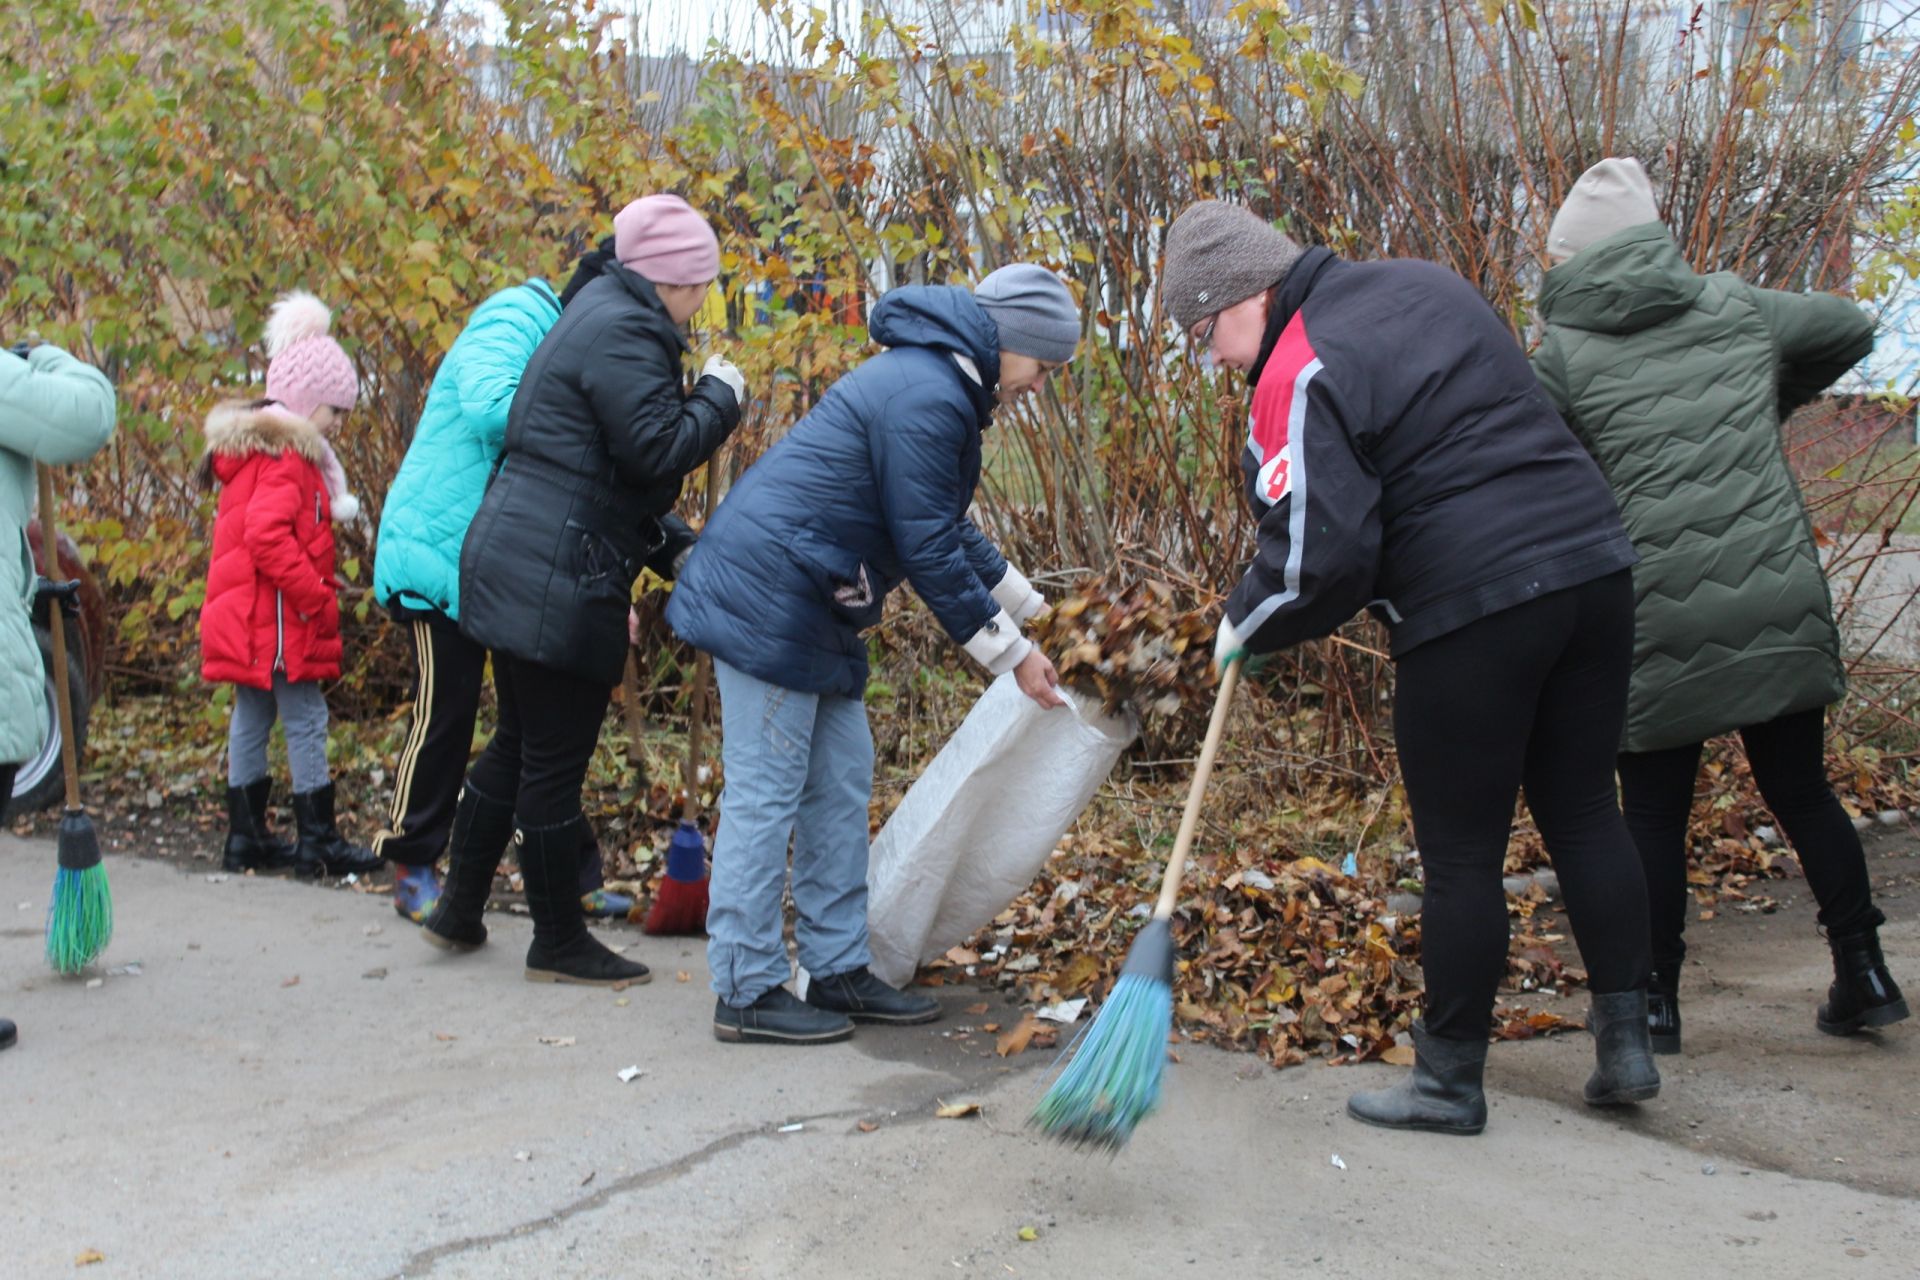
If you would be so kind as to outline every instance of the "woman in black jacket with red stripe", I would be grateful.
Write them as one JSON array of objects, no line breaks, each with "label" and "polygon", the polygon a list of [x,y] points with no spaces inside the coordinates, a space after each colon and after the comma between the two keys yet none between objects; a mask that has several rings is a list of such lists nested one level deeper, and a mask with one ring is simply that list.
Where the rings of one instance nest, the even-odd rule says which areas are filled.
[{"label": "woman in black jacket with red stripe", "polygon": [[462,634],[492,653],[500,720],[495,736],[469,773],[455,814],[447,884],[439,905],[423,927],[427,940],[444,948],[471,949],[487,938],[481,916],[505,842],[514,834],[535,931],[527,958],[528,980],[602,984],[647,981],[648,969],[598,944],[585,927],[578,890],[578,859],[590,833],[580,802],[586,770],[626,655],[631,588],[643,565],[669,578],[692,545],[692,532],[670,515],[685,476],[703,464],[740,421],[744,384],[735,368],[715,357],[689,394],[683,385],[684,324],[699,308],[718,270],[718,241],[703,218],[676,196],[649,196],[631,204],[615,218],[615,263],[577,293],[533,355],[513,401],[501,464],[465,537],[460,564]]},{"label": "woman in black jacket with red stripe", "polygon": [[1169,230],[1162,296],[1181,328],[1254,386],[1244,470],[1259,530],[1257,559],[1228,600],[1215,654],[1219,664],[1326,635],[1366,607],[1388,625],[1396,668],[1395,737],[1427,883],[1422,918],[1426,1019],[1414,1026],[1417,1066],[1403,1085],[1352,1097],[1349,1114],[1380,1126],[1469,1134],[1483,1129],[1487,1110],[1481,1084],[1496,989],[1505,970],[1508,930],[1501,874],[1517,793],[1523,789],[1555,864],[1589,976],[1598,1063],[1585,1095],[1596,1106],[1644,1100],[1659,1091],[1646,1031],[1647,911],[1639,862],[1618,807],[1613,776],[1631,657],[1634,553],[1602,476],[1542,393],[1515,339],[1469,283],[1434,263],[1406,260],[1348,264],[1324,249],[1304,249],[1245,209],[1209,201],[1188,208]]}]

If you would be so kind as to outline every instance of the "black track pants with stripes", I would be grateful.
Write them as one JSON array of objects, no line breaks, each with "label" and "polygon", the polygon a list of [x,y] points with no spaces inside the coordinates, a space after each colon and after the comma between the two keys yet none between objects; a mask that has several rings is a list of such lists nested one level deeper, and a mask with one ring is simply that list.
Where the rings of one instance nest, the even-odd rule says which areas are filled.
[{"label": "black track pants with stripes", "polygon": [[395,863],[413,866],[430,865],[444,852],[470,756],[487,657],[486,649],[463,636],[454,621],[437,614],[412,614],[402,620],[409,632],[416,662],[412,726],[399,758],[388,824],[373,840],[374,853]]}]

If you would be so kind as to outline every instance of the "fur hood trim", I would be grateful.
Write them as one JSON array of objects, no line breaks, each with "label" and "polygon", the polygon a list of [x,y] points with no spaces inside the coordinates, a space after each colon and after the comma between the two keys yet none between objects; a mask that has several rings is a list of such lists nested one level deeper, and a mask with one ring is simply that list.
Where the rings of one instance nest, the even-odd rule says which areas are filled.
[{"label": "fur hood trim", "polygon": [[328,451],[323,435],[315,425],[274,402],[234,401],[217,406],[209,415],[205,429],[208,454],[241,457],[254,453],[278,454],[291,450],[317,465],[323,466]]}]

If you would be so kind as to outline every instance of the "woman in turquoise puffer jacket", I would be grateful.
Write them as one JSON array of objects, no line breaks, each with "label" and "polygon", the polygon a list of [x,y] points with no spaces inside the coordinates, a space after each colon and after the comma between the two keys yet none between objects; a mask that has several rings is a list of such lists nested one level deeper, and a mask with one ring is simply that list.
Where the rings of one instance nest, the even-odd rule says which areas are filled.
[{"label": "woman in turquoise puffer jacket", "polygon": [[[112,434],[116,411],[113,387],[103,374],[56,347],[41,344],[22,357],[17,350],[0,354],[0,543],[12,550],[0,556],[0,811],[20,764],[38,754],[48,730],[42,660],[31,626],[30,605],[36,577],[26,535],[36,488],[35,463],[64,464],[81,461],[98,451]],[[0,1049],[12,1045],[18,1036],[12,1022],[0,1018]]]},{"label": "woman in turquoise puffer jacket", "polygon": [[511,405],[528,361],[560,315],[564,304],[544,280],[534,279],[494,294],[480,305],[443,360],[430,387],[422,417],[382,510],[375,561],[375,597],[409,633],[416,665],[411,729],[399,759],[388,824],[375,838],[373,849],[396,866],[395,910],[417,922],[429,915],[441,891],[433,866],[447,843],[470,753],[487,656],[485,649],[460,635],[459,551],[500,456]]}]

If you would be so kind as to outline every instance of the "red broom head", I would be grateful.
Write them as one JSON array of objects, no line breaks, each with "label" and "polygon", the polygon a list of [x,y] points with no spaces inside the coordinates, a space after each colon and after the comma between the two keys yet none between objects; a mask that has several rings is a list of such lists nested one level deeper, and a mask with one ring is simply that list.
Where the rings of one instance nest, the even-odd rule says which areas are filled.
[{"label": "red broom head", "polygon": [[683,821],[673,835],[667,851],[665,872],[642,924],[643,931],[651,935],[699,935],[705,933],[705,920],[708,904],[708,884],[705,840],[694,823]]},{"label": "red broom head", "polygon": [[705,933],[705,922],[708,906],[708,882],[704,877],[696,881],[683,881],[663,876],[642,924],[643,931],[648,935],[697,936]]}]

